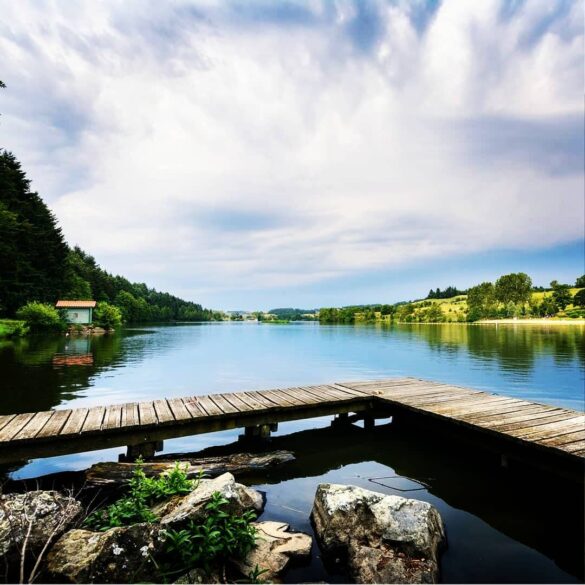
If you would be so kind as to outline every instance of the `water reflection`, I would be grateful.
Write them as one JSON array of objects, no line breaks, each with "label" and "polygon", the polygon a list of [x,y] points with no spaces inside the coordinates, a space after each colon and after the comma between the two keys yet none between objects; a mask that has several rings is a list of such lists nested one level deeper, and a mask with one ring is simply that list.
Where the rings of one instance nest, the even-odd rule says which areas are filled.
[{"label": "water reflection", "polygon": [[277,326],[246,324],[215,324],[211,325],[165,326],[126,330],[120,333],[98,337],[78,338],[32,336],[20,340],[0,342],[0,367],[3,391],[0,396],[0,414],[46,409],[212,392],[330,382],[334,380],[383,377],[402,375],[426,378],[480,388],[579,409],[584,409],[585,337],[582,326],[551,327],[500,325],[417,324],[385,326],[320,326],[316,324],[296,324]]},{"label": "water reflection", "polygon": [[[358,485],[375,491],[428,501],[439,509],[447,528],[448,546],[442,557],[442,580],[449,583],[492,582],[568,583],[583,580],[584,522],[585,518],[583,486],[528,467],[501,468],[497,457],[477,449],[436,427],[431,430],[424,427],[393,427],[387,424],[368,434],[358,427],[310,429],[272,438],[271,448],[291,450],[297,459],[290,464],[241,476],[239,480],[267,493],[267,507],[262,519],[289,522],[295,530],[313,532],[309,517],[317,484],[324,482]],[[287,574],[287,582],[347,582],[347,576],[330,566],[323,565],[316,547],[310,565]],[[82,476],[64,475],[45,477],[40,484],[43,488],[82,482]],[[239,442],[203,450],[196,456],[211,456],[241,451]],[[11,490],[19,485],[14,483],[6,487]]]},{"label": "water reflection", "polygon": [[[129,345],[124,342],[136,334],[144,341],[147,337],[143,332],[137,333],[129,332],[124,335],[107,335],[99,337],[31,336],[12,341],[0,342],[0,368],[2,372],[3,390],[0,401],[0,414],[8,414],[52,409],[74,399],[78,390],[88,388],[95,377],[109,370],[123,365],[128,357]],[[135,346],[131,350],[136,353],[140,349]]]},{"label": "water reflection", "polygon": [[551,326],[501,325],[474,325],[446,324],[444,325],[396,325],[392,330],[398,334],[412,338],[417,337],[426,341],[431,350],[442,353],[468,352],[470,356],[481,362],[495,361],[504,370],[512,371],[516,374],[533,371],[537,360],[550,356],[559,366],[579,362],[581,367],[585,367],[585,345],[584,326]]}]

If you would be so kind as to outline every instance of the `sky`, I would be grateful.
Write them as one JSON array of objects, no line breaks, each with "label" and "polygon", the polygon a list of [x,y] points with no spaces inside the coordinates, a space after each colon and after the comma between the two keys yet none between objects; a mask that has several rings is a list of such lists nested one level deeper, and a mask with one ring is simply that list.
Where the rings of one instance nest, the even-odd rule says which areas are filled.
[{"label": "sky", "polygon": [[8,87],[0,92],[0,146],[13,152],[22,163],[33,185],[57,216],[69,243],[83,247],[107,270],[217,309],[265,309],[290,306],[306,308],[406,300],[425,296],[429,289],[454,285],[463,288],[514,270],[528,272],[539,286],[553,279],[570,282],[584,272],[584,1],[545,0],[349,1],[170,1],[0,0],[0,77]]}]

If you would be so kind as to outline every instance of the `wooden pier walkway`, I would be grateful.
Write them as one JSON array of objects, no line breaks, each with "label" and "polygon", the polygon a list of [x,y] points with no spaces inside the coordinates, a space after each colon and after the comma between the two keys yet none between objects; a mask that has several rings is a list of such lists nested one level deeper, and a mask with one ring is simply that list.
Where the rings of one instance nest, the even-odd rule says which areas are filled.
[{"label": "wooden pier walkway", "polygon": [[375,418],[407,416],[437,421],[452,427],[472,431],[480,440],[497,445],[503,454],[519,449],[531,453],[533,458],[556,459],[580,466],[585,462],[585,413],[470,389],[412,378],[360,382],[347,382],[324,385],[165,399],[135,403],[0,416],[0,463],[128,445],[136,451],[167,439],[241,427],[248,431],[268,428],[280,422],[329,415],[339,415],[343,418],[354,412],[353,419],[362,418],[371,426]]}]

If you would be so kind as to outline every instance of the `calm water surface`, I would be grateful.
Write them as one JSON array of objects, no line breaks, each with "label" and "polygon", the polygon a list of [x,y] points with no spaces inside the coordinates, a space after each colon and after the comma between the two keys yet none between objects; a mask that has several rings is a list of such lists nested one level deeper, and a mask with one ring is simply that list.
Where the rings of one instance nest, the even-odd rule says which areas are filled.
[{"label": "calm water surface", "polygon": [[[320,326],[316,324],[264,325],[249,323],[131,327],[116,335],[90,339],[76,339],[32,337],[17,341],[0,341],[1,414],[126,402],[156,398],[396,376],[413,376],[466,386],[585,411],[585,332],[582,326],[550,327],[509,325]],[[312,532],[308,517],[317,485],[322,482],[351,483],[379,491],[423,499],[436,505],[447,525],[449,545],[441,560],[444,582],[578,582],[583,580],[583,490],[567,481],[530,470],[503,470],[486,455],[479,455],[455,439],[422,429],[396,430],[384,425],[371,436],[357,428],[337,432],[329,428],[329,418],[281,424],[273,446],[295,450],[298,459],[293,465],[246,480],[267,494],[266,519],[284,519],[297,529]],[[26,462],[2,470],[15,478],[30,478],[59,471],[83,469],[96,461],[116,459],[122,448]],[[165,452],[232,449],[239,430],[166,441]],[[347,578],[334,567],[323,565],[316,547],[310,565],[292,570],[288,579],[342,581]]]}]

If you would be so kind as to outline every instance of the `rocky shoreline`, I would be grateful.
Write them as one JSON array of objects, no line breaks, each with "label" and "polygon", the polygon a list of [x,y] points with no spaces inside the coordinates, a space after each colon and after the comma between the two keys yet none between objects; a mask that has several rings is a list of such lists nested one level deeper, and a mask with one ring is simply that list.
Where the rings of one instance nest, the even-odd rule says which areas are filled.
[{"label": "rocky shoreline", "polygon": [[[312,535],[292,531],[287,523],[259,519],[266,503],[261,493],[236,481],[230,467],[237,473],[287,463],[295,458],[291,452],[274,452],[258,455],[242,454],[204,459],[187,459],[178,463],[150,462],[139,465],[127,463],[97,464],[85,472],[88,486],[119,494],[128,489],[137,490],[136,478],[165,477],[174,481],[189,482],[190,489],[161,498],[148,506],[148,521],[96,528],[86,521],[96,502],[84,503],[79,495],[51,490],[40,490],[0,495],[0,561],[5,567],[6,582],[102,583],[171,582],[181,583],[282,582],[289,568],[309,563],[313,546]],[[345,569],[356,583],[438,583],[440,553],[446,542],[443,523],[437,510],[428,503],[344,485],[320,484],[316,492],[311,517],[318,548],[324,560]],[[226,554],[206,557],[200,555],[200,550],[212,547],[239,529],[245,537],[253,535],[250,546],[226,548]],[[213,478],[201,476],[207,466]]]}]

